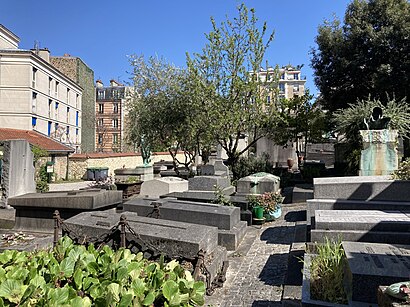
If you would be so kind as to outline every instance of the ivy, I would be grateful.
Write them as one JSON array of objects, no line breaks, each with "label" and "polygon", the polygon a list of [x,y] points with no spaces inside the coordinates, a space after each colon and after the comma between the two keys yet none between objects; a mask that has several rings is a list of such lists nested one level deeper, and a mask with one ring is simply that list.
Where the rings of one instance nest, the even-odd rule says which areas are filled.
[{"label": "ivy", "polygon": [[80,307],[97,306],[196,306],[204,304],[205,284],[201,281],[194,281],[190,272],[183,269],[175,259],[167,264],[162,258],[159,263],[144,259],[142,253],[132,254],[127,248],[114,251],[106,245],[100,250],[96,250],[93,245],[87,247],[73,244],[72,240],[64,236],[51,251],[20,252],[7,250],[0,254],[0,306],[76,306]]}]

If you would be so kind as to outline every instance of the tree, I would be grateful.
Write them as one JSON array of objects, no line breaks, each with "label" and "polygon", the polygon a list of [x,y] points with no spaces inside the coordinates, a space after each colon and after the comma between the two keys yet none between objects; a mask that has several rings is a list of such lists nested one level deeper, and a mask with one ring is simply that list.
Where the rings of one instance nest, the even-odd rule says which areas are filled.
[{"label": "tree", "polygon": [[[218,26],[212,17],[211,21],[213,30],[206,35],[207,42],[201,53],[194,54],[192,58],[188,55],[187,60],[188,71],[196,82],[197,88],[201,95],[193,95],[200,100],[195,103],[205,112],[208,125],[208,130],[215,142],[219,144],[225,150],[228,157],[228,164],[235,164],[240,156],[244,153],[262,137],[267,135],[276,116],[276,106],[272,104],[266,104],[267,93],[274,92],[273,88],[277,88],[277,84],[274,80],[262,79],[258,73],[261,67],[265,52],[273,38],[273,33],[264,41],[266,30],[266,22],[261,30],[258,27],[258,22],[253,9],[249,10],[242,4],[238,9],[238,16],[230,20],[224,21]],[[245,132],[249,135],[249,142],[245,148],[239,149],[239,141]]]},{"label": "tree", "polygon": [[[304,140],[305,147],[304,152],[307,153],[306,146],[308,142],[317,142],[322,140],[324,135],[327,130],[326,119],[326,115],[324,111],[319,108],[317,102],[312,103],[313,96],[308,91],[302,96],[295,96],[289,99],[283,99],[279,101],[279,118],[276,129],[272,133],[272,137],[275,142],[280,145],[285,145],[290,142],[294,142],[298,143]],[[295,148],[299,148],[298,144]],[[300,153],[297,151],[298,157]]]},{"label": "tree", "polygon": [[[129,111],[129,129],[127,137],[128,141],[145,150],[147,145],[153,150],[167,150],[173,158],[175,171],[179,164],[183,164],[187,169],[203,146],[206,139],[206,122],[199,117],[199,110],[194,103],[199,100],[193,98],[195,88],[193,88],[195,80],[189,78],[187,71],[176,67],[168,63],[164,59],[151,57],[146,61],[143,56],[130,56],[130,62],[133,68],[132,76],[135,94],[128,105]],[[177,160],[178,151],[183,151],[185,157],[184,161]]]},{"label": "tree", "polygon": [[353,104],[359,99],[366,99],[369,95],[386,103],[386,93],[399,99],[405,98],[409,94],[410,72],[410,3],[406,0],[355,0],[347,7],[343,26],[337,18],[320,26],[316,38],[317,48],[312,50],[312,65],[315,75],[315,82],[321,93],[321,104],[327,109],[332,111],[342,108],[347,108],[349,104]]}]

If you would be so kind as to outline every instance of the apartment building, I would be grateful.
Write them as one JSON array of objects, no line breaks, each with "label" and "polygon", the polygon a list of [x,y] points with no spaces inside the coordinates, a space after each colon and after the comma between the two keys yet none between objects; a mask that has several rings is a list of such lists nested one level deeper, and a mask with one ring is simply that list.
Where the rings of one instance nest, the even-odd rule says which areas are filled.
[{"label": "apartment building", "polygon": [[61,72],[50,63],[50,53],[48,49],[35,49],[29,50],[19,49],[19,37],[0,24],[0,127],[27,130],[34,130],[51,137],[74,148],[77,152],[81,152],[81,116],[82,88],[76,83]]},{"label": "apartment building", "polygon": [[69,55],[70,54],[65,54],[62,56],[51,56],[50,59],[51,64],[79,85],[83,89],[82,93],[81,110],[82,117],[81,122],[81,151],[84,153],[95,151],[95,103],[96,99],[95,95],[94,72],[81,58]]},{"label": "apartment building", "polygon": [[131,89],[114,80],[110,80],[110,86],[105,87],[101,80],[96,80],[96,150],[99,152],[122,152],[131,150],[126,144],[125,140],[126,118],[127,113],[126,102],[127,99],[131,93]]},{"label": "apartment building", "polygon": [[[296,96],[303,96],[305,93],[305,89],[306,77],[301,74],[301,66],[296,66],[288,65],[278,69],[273,68],[261,69],[258,74],[261,80],[261,81],[269,83],[270,79],[273,82],[277,82],[278,86],[279,87],[269,92],[266,98],[268,103],[277,101],[279,99],[290,99]],[[256,146],[256,153],[258,157],[262,156],[264,154],[268,154],[271,161],[279,166],[287,166],[287,159],[293,159],[295,162],[295,168],[297,168],[297,164],[298,158],[296,152],[301,152],[303,149],[303,142],[295,143],[290,143],[285,147],[277,145],[271,140],[268,138],[263,138],[258,140]]]}]

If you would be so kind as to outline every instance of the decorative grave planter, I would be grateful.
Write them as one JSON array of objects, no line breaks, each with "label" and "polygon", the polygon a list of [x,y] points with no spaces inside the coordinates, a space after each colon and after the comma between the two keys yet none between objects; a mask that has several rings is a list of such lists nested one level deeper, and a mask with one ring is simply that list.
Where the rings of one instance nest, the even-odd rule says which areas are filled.
[{"label": "decorative grave planter", "polygon": [[266,212],[265,211],[264,215],[263,215],[266,221],[273,221],[278,219],[282,214],[282,210],[281,205],[277,205],[277,208],[275,210]]},{"label": "decorative grave planter", "polygon": [[261,206],[255,206],[253,209],[253,213],[256,219],[263,219],[264,217],[264,208]]}]

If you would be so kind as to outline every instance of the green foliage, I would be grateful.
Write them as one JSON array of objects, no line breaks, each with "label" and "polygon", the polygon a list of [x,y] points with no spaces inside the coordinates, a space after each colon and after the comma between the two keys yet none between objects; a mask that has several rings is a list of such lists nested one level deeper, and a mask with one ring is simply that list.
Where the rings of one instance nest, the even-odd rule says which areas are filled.
[{"label": "green foliage", "polygon": [[157,263],[146,260],[141,253],[133,254],[127,249],[113,250],[106,245],[99,252],[91,245],[86,247],[73,244],[69,238],[63,237],[52,251],[20,252],[13,250],[7,250],[0,254],[0,306],[155,306],[195,306],[204,304],[205,283],[194,281],[189,271],[185,271],[175,260],[168,263]]},{"label": "green foliage", "polygon": [[48,177],[49,175],[47,172],[47,167],[45,164],[41,166],[40,167],[37,179],[36,180],[36,190],[39,192],[45,192],[49,191]]},{"label": "green foliage", "polygon": [[265,213],[269,213],[269,212],[277,210],[280,205],[282,204],[285,197],[282,196],[280,191],[276,191],[278,192],[265,192],[264,194],[260,195],[251,195],[247,196],[248,204],[250,208],[253,208],[257,206],[263,207]]},{"label": "green foliage", "polygon": [[140,182],[140,179],[138,177],[134,176],[128,176],[127,181],[126,179],[126,183],[136,183]]},{"label": "green foliage", "polygon": [[274,173],[274,168],[273,164],[269,160],[269,156],[266,154],[258,158],[253,155],[246,157],[240,157],[235,165],[232,165],[231,168],[234,175],[233,180],[236,181],[242,178],[250,175],[256,173],[263,172],[270,173]]},{"label": "green foliage", "polygon": [[347,304],[347,297],[343,285],[344,269],[346,258],[341,241],[332,242],[326,237],[325,244],[317,244],[317,254],[311,260],[310,272],[311,272],[310,288],[312,299],[325,301],[342,304]]},{"label": "green foliage", "polygon": [[227,206],[233,206],[233,204],[227,197],[223,192],[223,191],[220,186],[216,186],[216,189],[214,193],[215,197],[215,198],[212,202],[212,203]]},{"label": "green foliage", "polygon": [[[273,33],[265,39],[267,28],[266,23],[260,28],[254,9],[249,9],[243,4],[238,7],[238,16],[223,21],[219,24],[211,17],[212,29],[206,36],[207,41],[201,53],[194,54],[193,58],[188,56],[188,67],[192,80],[196,80],[196,89],[200,94],[198,103],[206,114],[205,118],[213,140],[219,144],[227,153],[229,165],[234,165],[242,154],[255,144],[257,140],[266,135],[275,121],[276,113],[276,104],[265,104],[267,93],[277,93],[277,68],[269,83],[256,73],[261,70],[263,57],[273,38]],[[248,133],[248,147],[239,150],[239,142],[244,133]]]},{"label": "green foliage", "polygon": [[319,27],[316,39],[317,47],[312,50],[312,67],[315,73],[315,82],[321,93],[320,103],[327,109],[331,111],[347,107],[349,103],[353,103],[359,99],[365,99],[368,95],[386,101],[386,93],[393,94],[400,99],[408,96],[408,88],[410,72],[410,46],[407,41],[410,34],[410,3],[406,0],[357,0],[350,3],[345,12],[344,25],[336,18],[331,21],[327,21]]},{"label": "green foliage", "polygon": [[38,147],[40,146],[32,145],[31,148],[32,154],[33,152],[34,160],[34,164],[42,157],[47,157],[48,155],[47,149],[46,151],[45,149]]},{"label": "green foliage", "polygon": [[362,148],[362,142],[359,130],[366,129],[364,122],[364,119],[368,120],[374,107],[380,107],[383,111],[383,116],[391,119],[389,126],[390,129],[398,130],[400,135],[405,138],[410,138],[410,123],[407,118],[410,118],[410,105],[406,103],[405,99],[399,100],[388,98],[388,102],[384,103],[377,99],[372,99],[369,97],[365,100],[359,100],[354,104],[348,104],[348,108],[344,109],[341,109],[334,113],[334,120],[336,128],[336,131],[343,134],[348,145],[348,157],[349,169],[347,173],[356,174],[359,168],[360,156],[360,152]]},{"label": "green foliage", "polygon": [[392,178],[398,180],[410,180],[410,158],[408,158],[404,161],[400,163],[399,168],[392,173]]}]

